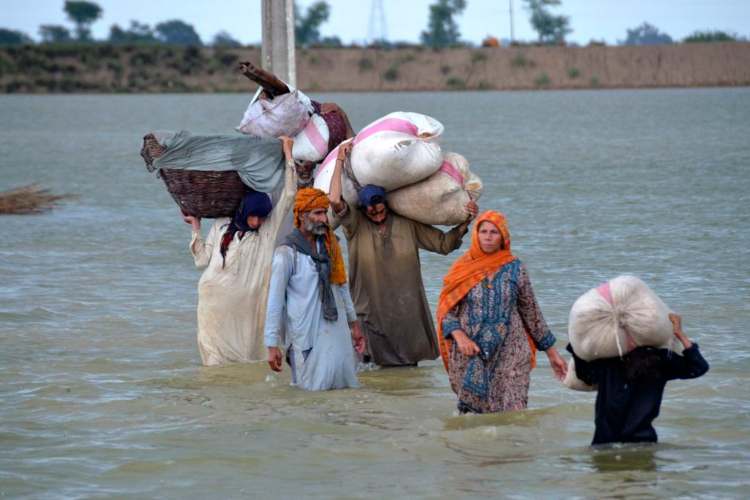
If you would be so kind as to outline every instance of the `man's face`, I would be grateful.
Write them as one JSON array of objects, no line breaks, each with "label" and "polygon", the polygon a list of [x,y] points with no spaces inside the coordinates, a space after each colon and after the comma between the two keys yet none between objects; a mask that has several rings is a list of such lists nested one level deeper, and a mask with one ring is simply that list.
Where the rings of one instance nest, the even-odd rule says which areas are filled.
[{"label": "man's face", "polygon": [[303,224],[306,232],[319,236],[326,234],[329,228],[327,214],[327,209],[319,208],[305,213],[303,216]]},{"label": "man's face", "polygon": [[295,166],[298,177],[301,182],[305,183],[309,182],[312,178],[313,173],[316,163],[309,161],[295,161]]},{"label": "man's face", "polygon": [[373,222],[377,224],[381,224],[385,222],[387,215],[387,206],[383,203],[377,203],[366,208],[365,212],[368,218]]}]

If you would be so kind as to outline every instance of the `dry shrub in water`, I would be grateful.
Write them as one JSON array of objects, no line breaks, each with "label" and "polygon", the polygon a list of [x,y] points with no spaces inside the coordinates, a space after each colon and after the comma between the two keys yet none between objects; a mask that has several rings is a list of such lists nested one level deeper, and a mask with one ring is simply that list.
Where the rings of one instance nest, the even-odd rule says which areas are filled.
[{"label": "dry shrub in water", "polygon": [[50,210],[59,204],[63,200],[75,198],[77,196],[71,194],[55,195],[35,184],[33,184],[1,192],[0,193],[0,215],[11,215],[38,214]]}]

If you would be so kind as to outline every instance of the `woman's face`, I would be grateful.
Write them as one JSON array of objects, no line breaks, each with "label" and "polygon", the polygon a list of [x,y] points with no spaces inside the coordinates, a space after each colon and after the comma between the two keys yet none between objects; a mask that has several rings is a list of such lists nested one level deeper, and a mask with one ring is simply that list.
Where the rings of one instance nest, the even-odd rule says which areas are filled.
[{"label": "woman's face", "polygon": [[256,216],[254,215],[250,215],[249,217],[248,215],[246,222],[249,227],[254,230],[256,230],[262,225],[265,220],[265,217]]},{"label": "woman's face", "polygon": [[484,253],[488,254],[496,252],[502,248],[503,244],[503,238],[501,233],[497,227],[490,222],[486,221],[481,223],[478,229],[478,237],[480,248]]}]

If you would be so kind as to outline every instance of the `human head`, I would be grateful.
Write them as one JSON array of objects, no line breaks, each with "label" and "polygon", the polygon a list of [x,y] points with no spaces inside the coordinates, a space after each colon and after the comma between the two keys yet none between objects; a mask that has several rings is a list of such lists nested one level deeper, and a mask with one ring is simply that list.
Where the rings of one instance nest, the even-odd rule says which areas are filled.
[{"label": "human head", "polygon": [[234,218],[235,225],[240,229],[254,231],[259,229],[272,209],[271,199],[267,194],[251,190],[244,195],[239,207]]},{"label": "human head", "polygon": [[387,216],[386,193],[384,188],[370,184],[363,187],[358,194],[358,200],[367,217],[373,222],[377,224],[381,224],[385,221]]},{"label": "human head", "polygon": [[298,184],[305,186],[312,184],[313,176],[313,172],[317,163],[311,161],[295,160],[295,167],[297,174],[298,180]]},{"label": "human head", "polygon": [[472,242],[472,252],[480,254],[489,254],[501,251],[510,251],[510,246],[511,240],[505,217],[502,213],[495,211],[487,211],[477,217],[474,228]]},{"label": "human head", "polygon": [[327,212],[330,203],[327,194],[321,190],[314,188],[304,188],[297,191],[294,207],[294,223],[297,228],[305,234],[311,234],[319,236],[324,235],[329,229],[327,216]]}]

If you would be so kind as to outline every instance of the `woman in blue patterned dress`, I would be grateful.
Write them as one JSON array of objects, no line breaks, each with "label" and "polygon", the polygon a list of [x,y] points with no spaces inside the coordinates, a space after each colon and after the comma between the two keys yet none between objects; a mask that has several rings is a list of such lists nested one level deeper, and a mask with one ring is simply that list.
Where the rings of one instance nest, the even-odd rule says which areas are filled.
[{"label": "woman in blue patterned dress", "polygon": [[484,413],[526,409],[531,370],[535,365],[535,354],[537,349],[545,352],[556,377],[562,380],[566,371],[566,363],[553,346],[556,340],[547,326],[535,297],[526,268],[510,251],[511,239],[504,216],[498,212],[488,210],[478,218],[473,229],[471,249],[455,262],[446,276],[438,308],[438,322],[441,353],[448,372],[452,388],[458,397],[458,408],[461,413]]}]

